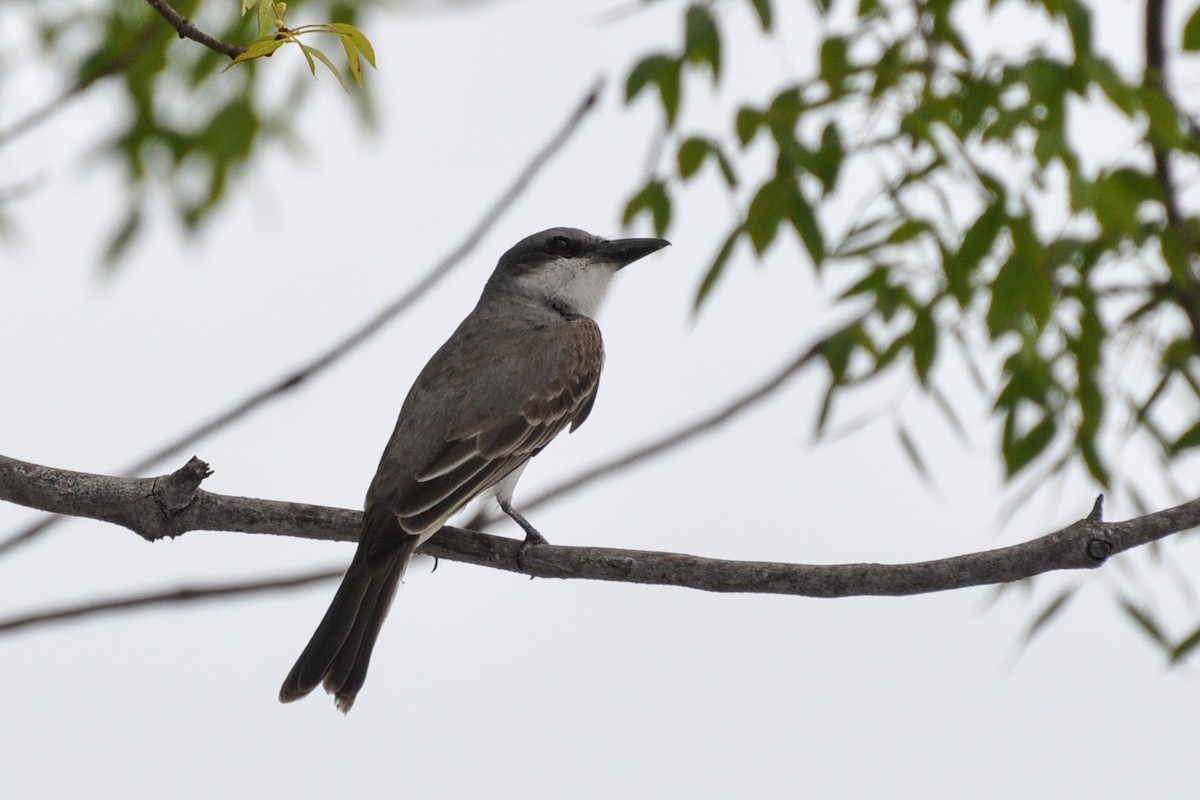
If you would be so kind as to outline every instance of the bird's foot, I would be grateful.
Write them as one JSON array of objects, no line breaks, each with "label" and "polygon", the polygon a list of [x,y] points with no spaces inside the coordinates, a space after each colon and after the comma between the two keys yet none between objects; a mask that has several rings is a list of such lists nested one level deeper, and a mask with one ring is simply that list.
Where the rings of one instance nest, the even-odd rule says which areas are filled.
[{"label": "bird's foot", "polygon": [[[517,558],[517,564],[523,571],[525,567],[525,561],[528,555],[534,547],[549,544],[546,538],[535,530],[530,530],[527,534],[518,551]],[[530,579],[534,578],[531,574]]]},{"label": "bird's foot", "polygon": [[521,514],[507,501],[500,501],[501,510],[514,520],[525,531],[525,539],[518,552],[517,559],[518,566],[523,570],[525,565],[525,560],[529,552],[536,546],[549,544],[548,540]]}]

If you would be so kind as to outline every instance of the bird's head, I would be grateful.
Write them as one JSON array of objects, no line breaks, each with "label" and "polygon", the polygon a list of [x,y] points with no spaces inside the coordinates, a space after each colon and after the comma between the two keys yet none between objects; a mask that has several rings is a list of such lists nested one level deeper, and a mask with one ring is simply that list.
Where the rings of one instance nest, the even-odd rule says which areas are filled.
[{"label": "bird's head", "polygon": [[562,313],[594,317],[612,278],[618,270],[668,245],[667,240],[655,238],[605,239],[578,229],[558,227],[533,234],[520,241],[502,256],[489,282],[487,291],[515,293],[552,307]]}]

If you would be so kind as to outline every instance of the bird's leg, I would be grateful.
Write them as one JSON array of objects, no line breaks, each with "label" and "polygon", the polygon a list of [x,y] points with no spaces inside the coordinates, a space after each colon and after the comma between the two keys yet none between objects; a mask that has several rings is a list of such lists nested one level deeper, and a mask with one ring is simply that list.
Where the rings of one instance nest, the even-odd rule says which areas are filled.
[{"label": "bird's leg", "polygon": [[521,514],[513,507],[510,501],[504,500],[499,500],[500,509],[518,524],[525,531],[525,539],[518,554],[518,564],[523,566],[524,558],[533,546],[548,544],[547,539]]},{"label": "bird's leg", "polygon": [[502,511],[511,518],[522,528],[526,535],[525,544],[529,547],[542,544],[548,544],[547,539],[521,514],[512,506],[511,502],[502,499],[499,504]]}]

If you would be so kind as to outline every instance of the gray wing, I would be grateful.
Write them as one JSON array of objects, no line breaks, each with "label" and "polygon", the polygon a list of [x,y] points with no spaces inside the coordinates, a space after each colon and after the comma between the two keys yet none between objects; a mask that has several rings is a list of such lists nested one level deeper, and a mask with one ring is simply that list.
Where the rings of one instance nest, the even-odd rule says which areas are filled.
[{"label": "gray wing", "polygon": [[411,472],[391,496],[393,512],[404,530],[418,534],[434,531],[473,498],[492,487],[534,456],[568,425],[574,430],[584,421],[594,402],[604,357],[599,330],[592,320],[581,318],[554,327],[524,331],[498,348],[493,347],[489,362],[458,377],[452,401],[440,410],[440,436],[430,439],[421,458],[410,460]]}]

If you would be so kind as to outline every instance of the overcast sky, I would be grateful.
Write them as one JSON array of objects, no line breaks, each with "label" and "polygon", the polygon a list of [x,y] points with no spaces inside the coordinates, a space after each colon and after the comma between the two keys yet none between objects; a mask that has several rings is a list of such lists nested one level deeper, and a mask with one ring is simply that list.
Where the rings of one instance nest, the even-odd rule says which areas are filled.
[{"label": "overcast sky", "polygon": [[[991,588],[904,599],[813,600],[790,597],[722,596],[670,588],[530,579],[457,563],[417,561],[400,591],[357,704],[345,719],[323,693],[281,707],[277,688],[326,607],[335,586],[109,617],[0,637],[0,782],[5,797],[721,797],[1185,797],[1194,786],[1200,695],[1193,669],[1164,670],[1163,659],[1121,615],[1107,586],[1165,574],[1143,553],[1122,557],[1082,591],[1057,623],[1021,652],[1021,633],[1041,605],[1083,576],[1054,576],[994,602]],[[303,120],[304,158],[278,153],[264,160],[198,240],[184,240],[164,210],[115,276],[101,276],[95,258],[115,218],[113,172],[84,165],[80,128],[111,118],[113,96],[103,89],[0,154],[5,177],[45,170],[46,185],[10,211],[20,237],[0,250],[0,328],[4,368],[0,452],[43,464],[110,473],[351,329],[446,254],[602,73],[610,79],[599,111],[465,264],[421,305],[317,380],[194,448],[216,471],[204,488],[223,493],[358,508],[409,383],[474,302],[498,255],[527,233],[561,224],[619,236],[622,201],[643,177],[657,109],[620,103],[624,71],[640,53],[676,44],[681,6],[670,2],[603,24],[613,1],[507,0],[453,12],[398,14],[368,25],[378,54],[379,134],[364,139],[336,82],[323,76]],[[998,516],[1005,500],[986,405],[966,388],[958,394],[973,440],[964,445],[934,410],[898,383],[839,407],[840,422],[874,411],[879,422],[832,444],[813,447],[810,434],[824,376],[805,373],[752,413],[677,451],[529,514],[551,541],[807,563],[922,560],[999,546],[1040,535],[1088,513],[1095,489],[1073,480],[1040,495],[1004,526]],[[586,426],[556,442],[527,469],[516,499],[723,404],[845,317],[833,311],[793,237],[758,264],[741,257],[699,318],[690,313],[695,287],[722,236],[730,206],[712,175],[678,212],[672,247],[622,272],[600,317],[609,355],[598,402]],[[0,562],[0,617],[67,601],[349,563],[351,545],[201,531],[150,546],[122,528],[75,520]],[[771,96],[771,88],[806,69],[807,12],[784,14],[785,45],[759,39],[747,3],[725,3],[732,84],[714,108]],[[919,479],[897,442],[891,410],[899,400],[933,472],[933,487]],[[1096,20],[1101,44],[1120,41],[1136,22],[1116,16]],[[1196,544],[1171,547],[1172,570],[1197,574]],[[34,519],[28,510],[0,504],[0,533]],[[305,71],[289,53],[266,67]],[[701,102],[690,122],[717,128]],[[1111,519],[1135,513],[1110,502]]]}]

